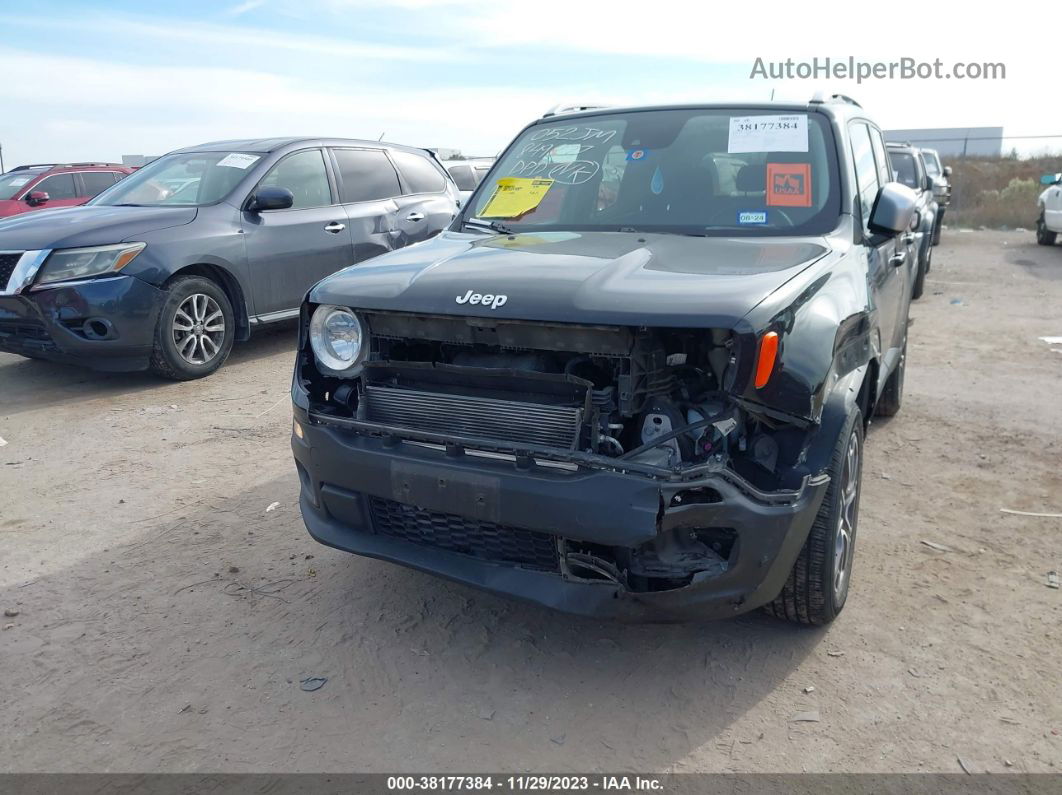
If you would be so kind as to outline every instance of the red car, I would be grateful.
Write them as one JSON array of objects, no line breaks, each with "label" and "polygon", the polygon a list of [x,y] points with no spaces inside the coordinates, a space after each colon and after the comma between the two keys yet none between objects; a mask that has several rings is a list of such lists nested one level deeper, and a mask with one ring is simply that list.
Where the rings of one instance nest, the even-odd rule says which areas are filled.
[{"label": "red car", "polygon": [[56,208],[81,205],[132,172],[133,168],[116,164],[98,163],[75,163],[71,164],[45,164],[20,166],[0,176],[0,218],[7,217],[39,209]]}]

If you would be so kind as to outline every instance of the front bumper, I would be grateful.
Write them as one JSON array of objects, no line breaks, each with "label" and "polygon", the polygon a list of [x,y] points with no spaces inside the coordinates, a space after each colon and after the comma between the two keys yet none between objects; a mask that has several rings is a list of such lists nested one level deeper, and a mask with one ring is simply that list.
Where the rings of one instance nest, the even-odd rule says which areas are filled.
[{"label": "front bumper", "polygon": [[[572,613],[625,620],[682,620],[730,617],[766,604],[778,595],[808,534],[828,484],[826,475],[806,479],[799,491],[763,494],[730,472],[717,472],[691,480],[671,480],[627,472],[573,467],[570,471],[514,458],[477,456],[359,432],[320,421],[296,404],[294,411],[303,436],[292,435],[292,446],[301,482],[301,510],[308,532],[320,543],[354,553],[394,562],[470,585]],[[562,564],[555,572],[493,561],[381,532],[375,507],[383,500],[438,518],[439,524],[466,522],[504,532],[545,534],[563,547],[572,542],[626,550],[652,543],[660,534],[683,528],[728,528],[737,538],[724,570],[693,576],[689,584],[667,590],[632,590],[622,583],[579,576]],[[716,501],[676,504],[673,497],[707,489],[719,497]]]},{"label": "front bumper", "polygon": [[26,289],[17,294],[0,295],[0,351],[31,356],[108,371],[145,370],[149,364],[157,319],[164,296],[163,291],[133,276],[117,275],[110,277],[37,289]]}]

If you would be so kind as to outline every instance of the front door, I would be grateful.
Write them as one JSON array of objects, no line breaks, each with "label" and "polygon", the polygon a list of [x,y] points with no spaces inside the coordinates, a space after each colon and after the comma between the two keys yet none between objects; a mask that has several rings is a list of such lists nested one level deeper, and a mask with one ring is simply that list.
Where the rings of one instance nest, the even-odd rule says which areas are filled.
[{"label": "front door", "polygon": [[910,283],[907,258],[914,255],[901,236],[876,234],[869,230],[870,215],[879,190],[889,179],[891,172],[879,131],[862,122],[853,122],[850,126],[853,160],[855,167],[867,260],[868,286],[877,315],[881,334],[880,346],[886,368],[890,371],[898,363],[905,330],[907,311],[909,305]]},{"label": "front door", "polygon": [[255,314],[259,316],[298,308],[307,290],[319,280],[351,264],[355,259],[346,213],[334,194],[322,149],[308,149],[287,155],[276,164],[256,187],[277,187],[289,190],[295,198],[290,209],[256,212],[244,211],[242,227],[245,235],[249,277],[253,293]]}]

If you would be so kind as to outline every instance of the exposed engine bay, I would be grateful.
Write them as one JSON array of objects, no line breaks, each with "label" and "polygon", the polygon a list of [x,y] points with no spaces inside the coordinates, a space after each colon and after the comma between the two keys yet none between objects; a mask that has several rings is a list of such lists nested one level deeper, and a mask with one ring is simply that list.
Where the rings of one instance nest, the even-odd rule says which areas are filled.
[{"label": "exposed engine bay", "polygon": [[733,467],[749,480],[769,488],[780,458],[799,454],[799,438],[787,438],[784,428],[739,406],[727,393],[736,365],[730,331],[720,330],[595,327],[475,318],[367,313],[372,347],[358,379],[325,378],[318,391],[332,410],[341,405],[354,418],[398,428],[443,433],[454,438],[516,443],[598,455],[674,471],[708,463]]}]

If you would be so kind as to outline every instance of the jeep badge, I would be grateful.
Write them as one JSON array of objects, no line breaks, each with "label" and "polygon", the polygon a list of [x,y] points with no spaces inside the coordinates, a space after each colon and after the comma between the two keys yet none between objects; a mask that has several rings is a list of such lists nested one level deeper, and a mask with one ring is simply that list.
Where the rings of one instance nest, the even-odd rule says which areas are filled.
[{"label": "jeep badge", "polygon": [[455,300],[459,304],[466,304],[488,306],[493,310],[503,306],[507,301],[507,296],[503,295],[481,294],[468,290],[464,296],[457,296]]}]

